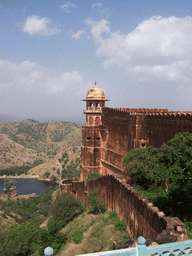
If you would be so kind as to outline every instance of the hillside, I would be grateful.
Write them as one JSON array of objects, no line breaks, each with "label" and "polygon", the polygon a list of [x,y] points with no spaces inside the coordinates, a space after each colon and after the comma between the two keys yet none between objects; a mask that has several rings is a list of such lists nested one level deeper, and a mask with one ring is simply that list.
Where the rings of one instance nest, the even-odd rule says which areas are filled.
[{"label": "hillside", "polygon": [[32,164],[33,162],[47,157],[46,153],[42,152],[40,156],[37,154],[37,150],[27,148],[22,145],[18,144],[20,143],[15,142],[6,135],[4,134],[0,134],[0,169],[4,169],[9,168],[15,166],[21,166],[26,163]]},{"label": "hillside", "polygon": [[[81,127],[73,123],[63,122],[57,122],[51,121],[43,123],[40,123],[37,121],[29,119],[23,122],[15,122],[0,124],[0,169],[5,169],[13,167],[22,166],[26,164],[32,164],[36,161],[40,162],[40,161],[44,162],[48,161],[48,164],[51,160],[51,158],[54,163],[58,157],[54,158],[58,153],[61,154],[62,150],[71,150],[76,153],[74,157],[80,154],[81,138]],[[51,167],[56,169],[57,165],[55,164]]]},{"label": "hillside", "polygon": [[[48,172],[50,173],[50,178],[53,174],[57,179],[59,182],[61,179],[62,174],[62,170],[63,172],[66,168],[68,172],[69,168],[70,170],[71,163],[77,163],[77,166],[72,169],[80,170],[80,161],[79,163],[80,157],[80,150],[72,150],[72,147],[68,146],[70,147],[65,147],[65,148],[60,150],[53,158],[49,159],[45,162],[39,165],[32,168],[28,171],[28,175],[29,174],[39,175],[40,178],[43,178],[45,173]],[[66,151],[68,156],[67,161],[61,157],[65,154]],[[62,177],[65,178],[67,177]]]},{"label": "hillside", "polygon": [[[118,218],[110,218],[109,211],[102,214],[98,215],[89,214],[86,212],[79,216],[69,223],[66,227],[61,230],[62,233],[67,235],[68,238],[67,243],[61,250],[59,253],[55,255],[62,256],[74,256],[80,254],[84,254],[96,252],[112,250],[113,248],[113,241],[117,241],[121,243],[127,242],[130,238],[130,236],[126,230],[118,230],[117,226]],[[74,243],[73,239],[73,235],[75,231],[80,231],[83,233],[83,237],[82,241],[78,244]]]}]

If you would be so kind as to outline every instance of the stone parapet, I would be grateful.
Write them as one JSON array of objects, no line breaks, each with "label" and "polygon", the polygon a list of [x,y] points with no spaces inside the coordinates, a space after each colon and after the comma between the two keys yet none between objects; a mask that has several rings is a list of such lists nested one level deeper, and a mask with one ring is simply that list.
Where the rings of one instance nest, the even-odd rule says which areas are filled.
[{"label": "stone parapet", "polygon": [[171,115],[177,115],[181,116],[182,115],[192,115],[192,111],[169,111],[166,107],[165,109],[159,108],[106,108],[105,106],[105,109],[110,109],[117,112],[117,113],[122,112],[126,112],[130,114],[150,114]]},{"label": "stone parapet", "polygon": [[153,240],[164,231],[168,232],[174,235],[177,241],[184,240],[186,239],[186,235],[184,229],[184,224],[176,217],[166,217],[164,213],[162,212],[128,184],[126,183],[120,175],[116,177],[113,175],[105,175],[96,179],[90,180],[76,181],[71,179],[67,181],[68,180],[61,181],[60,186],[60,193],[67,192],[74,195],[79,199],[85,207],[85,198],[88,193],[95,188],[99,189],[100,193],[100,197],[104,199],[105,206],[108,211],[112,210],[116,211],[120,219],[124,219],[127,225],[127,229],[134,239],[140,236],[144,236],[145,238]]}]

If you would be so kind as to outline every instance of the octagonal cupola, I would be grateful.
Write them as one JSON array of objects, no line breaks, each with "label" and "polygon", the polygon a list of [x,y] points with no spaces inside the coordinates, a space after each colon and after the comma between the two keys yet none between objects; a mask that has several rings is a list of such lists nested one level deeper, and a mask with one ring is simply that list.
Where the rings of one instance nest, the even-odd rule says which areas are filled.
[{"label": "octagonal cupola", "polygon": [[105,95],[102,89],[99,88],[95,81],[95,86],[88,90],[86,97],[87,98],[82,101],[86,101],[86,110],[84,110],[84,114],[86,114],[86,125],[95,126],[101,125],[102,124],[101,122],[102,108],[105,107],[105,101],[110,101],[107,99],[105,99]]}]

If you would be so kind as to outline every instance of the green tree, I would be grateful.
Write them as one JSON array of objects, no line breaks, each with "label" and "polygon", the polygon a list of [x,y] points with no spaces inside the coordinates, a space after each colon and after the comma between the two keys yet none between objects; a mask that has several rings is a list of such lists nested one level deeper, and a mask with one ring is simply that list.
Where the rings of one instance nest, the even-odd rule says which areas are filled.
[{"label": "green tree", "polygon": [[6,179],[5,183],[4,184],[4,188],[8,190],[6,191],[9,192],[13,185],[16,181],[11,179]]},{"label": "green tree", "polygon": [[168,192],[185,187],[190,187],[192,175],[192,133],[179,133],[172,139],[166,144],[161,146],[160,149],[154,148],[151,146],[146,148],[138,149],[133,150],[127,153],[127,157],[123,159],[123,164],[127,170],[127,175],[133,178],[135,182],[143,187],[147,187],[152,184],[156,185],[159,184],[165,184],[165,191]]},{"label": "green tree", "polygon": [[44,175],[45,178],[48,178],[50,176],[50,172],[45,172]]},{"label": "green tree", "polygon": [[36,243],[37,243],[38,239],[38,235],[40,228],[30,221],[22,224],[10,230],[8,234],[7,235],[4,245],[7,256],[8,255],[13,256],[11,255],[16,255],[25,256],[30,255],[31,249],[31,244]]},{"label": "green tree", "polygon": [[77,216],[83,212],[84,208],[79,200],[73,195],[71,195],[67,193],[62,193],[55,201],[52,205],[51,210],[52,216],[53,214],[53,219],[57,221],[61,221],[63,224],[63,226],[72,220]]},{"label": "green tree", "polygon": [[[127,171],[127,175],[133,178],[133,179],[136,183],[140,185],[147,186],[151,184],[154,180],[154,176],[150,173],[155,169],[159,169],[159,157],[160,153],[159,149],[150,146],[146,148],[135,149],[128,152],[126,157],[123,160],[123,166],[125,166]],[[157,180],[155,180],[156,184]]]},{"label": "green tree", "polygon": [[50,218],[47,224],[47,228],[50,234],[54,235],[56,233],[62,228],[62,222],[60,221],[55,220],[52,218]]},{"label": "green tree", "polygon": [[50,179],[53,183],[54,182],[56,181],[56,176],[54,175],[52,175]]},{"label": "green tree", "polygon": [[97,178],[101,176],[96,170],[93,170],[93,173],[88,173],[88,177],[86,178],[89,180],[93,180],[91,179]]},{"label": "green tree", "polygon": [[106,209],[103,202],[104,201],[103,198],[99,198],[99,189],[95,189],[91,191],[90,192],[87,196],[86,199],[86,204],[90,207],[89,209],[89,213],[92,213],[97,214],[103,212],[105,212]]},{"label": "green tree", "polygon": [[165,145],[162,145],[160,149],[162,153],[159,159],[159,160],[162,164],[162,180],[163,178],[164,173],[166,178],[167,189],[173,189],[177,187],[182,187],[187,185],[191,182],[190,178],[192,178],[192,134],[190,133],[179,133]]}]

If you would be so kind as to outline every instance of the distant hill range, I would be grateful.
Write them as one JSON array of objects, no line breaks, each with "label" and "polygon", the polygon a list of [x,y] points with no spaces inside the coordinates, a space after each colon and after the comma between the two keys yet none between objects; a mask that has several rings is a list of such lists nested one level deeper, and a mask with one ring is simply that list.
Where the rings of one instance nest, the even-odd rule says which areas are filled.
[{"label": "distant hill range", "polygon": [[80,126],[76,124],[67,122],[58,122],[52,121],[41,123],[31,119],[29,119],[22,122],[8,122],[0,124],[0,169],[4,169],[17,166],[21,166],[27,164],[31,164],[35,161],[41,161],[45,162],[53,157],[58,153],[66,149],[66,150],[70,148],[71,150],[76,152],[76,154],[80,154],[81,138],[82,134]]}]

